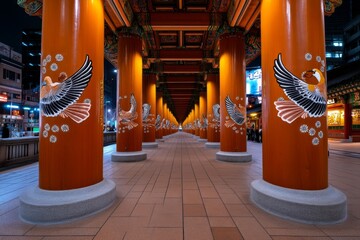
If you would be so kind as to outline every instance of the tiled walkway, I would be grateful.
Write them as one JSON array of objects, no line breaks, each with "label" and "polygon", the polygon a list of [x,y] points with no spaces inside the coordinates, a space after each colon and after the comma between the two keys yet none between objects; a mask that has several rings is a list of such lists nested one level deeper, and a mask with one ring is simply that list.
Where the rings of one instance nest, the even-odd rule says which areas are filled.
[{"label": "tiled walkway", "polygon": [[146,150],[149,158],[145,161],[134,163],[118,163],[110,161],[110,153],[115,150],[115,145],[104,147],[104,177],[111,179],[116,183],[118,197],[113,205],[104,211],[74,222],[55,225],[43,226],[28,224],[21,221],[18,215],[18,197],[25,187],[37,184],[38,164],[34,164],[0,173],[0,240],[56,239],[86,240],[90,239],[111,240],[121,239],[164,240],[190,239],[197,240],[268,239],[283,240],[318,239],[316,240],[337,239],[352,240],[360,238],[360,155],[349,155],[348,152],[359,152],[360,143],[330,143],[329,174],[330,184],[344,192],[348,198],[348,219],[343,223],[335,225],[307,225],[284,220],[268,214],[254,206],[249,199],[250,184],[253,180],[262,178],[261,151],[261,144],[248,142],[248,150],[253,156],[253,161],[249,163],[230,163],[215,161],[215,154],[217,150],[204,148],[204,143],[199,143],[191,136],[184,133],[177,133],[159,144],[159,149]]}]

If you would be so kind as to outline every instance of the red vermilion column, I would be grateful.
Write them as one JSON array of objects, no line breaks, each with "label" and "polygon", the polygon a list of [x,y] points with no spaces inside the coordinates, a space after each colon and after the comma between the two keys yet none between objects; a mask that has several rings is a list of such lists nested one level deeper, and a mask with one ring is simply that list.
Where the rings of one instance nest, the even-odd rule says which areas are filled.
[{"label": "red vermilion column", "polygon": [[142,148],[155,148],[159,145],[155,141],[155,130],[156,108],[156,75],[153,73],[146,73],[143,77],[143,105],[142,110],[143,132],[143,139]]},{"label": "red vermilion column", "polygon": [[199,114],[199,103],[195,103],[194,107],[194,111],[195,125],[195,135],[199,137],[200,135],[200,130],[199,125],[198,123],[200,119]]},{"label": "red vermilion column", "polygon": [[199,105],[199,116],[201,124],[200,133],[200,139],[207,141],[207,103],[206,92],[200,92]]},{"label": "red vermilion column", "polygon": [[220,108],[219,95],[220,97],[219,88],[220,88],[219,83],[219,74],[208,74],[207,79],[207,116],[208,120],[207,137],[207,143],[204,145],[209,148],[213,147],[215,148],[220,147]]},{"label": "red vermilion column", "polygon": [[163,106],[163,101],[162,92],[156,92],[156,113],[157,111],[156,118],[155,128],[156,130],[156,139],[162,139],[163,135],[163,125],[164,121]]},{"label": "red vermilion column", "polygon": [[[42,1],[42,37],[40,105],[41,112],[40,116],[39,155],[39,186],[34,190],[25,192],[20,198],[20,216],[25,220],[38,223],[49,223],[68,220],[89,214],[99,210],[110,204],[115,199],[115,186],[109,186],[103,178],[103,117],[104,29],[103,1],[99,0],[90,1],[70,0],[57,0],[55,1]],[[90,207],[77,206],[79,202],[89,203]],[[93,195],[83,194],[87,191],[91,191]]]},{"label": "red vermilion column", "polygon": [[[321,1],[316,0],[303,3],[286,1],[282,0],[275,3],[264,2],[271,5],[271,12],[264,9],[262,36],[262,64],[264,85],[263,86],[263,109],[262,113],[263,121],[263,168],[264,180],[277,185],[295,189],[317,190],[326,188],[328,184],[328,167],[327,163],[328,153],[326,111],[326,83],[324,23],[324,19]],[[292,74],[302,82],[307,81],[302,79],[303,71],[318,69],[322,80],[316,85],[310,85],[319,89],[320,95],[325,102],[322,109],[322,113],[315,117],[308,116],[312,112],[303,109],[301,103],[296,103],[300,106],[297,110],[307,115],[298,117],[290,112],[291,118],[279,117],[283,112],[290,111],[280,105],[282,99],[291,106],[297,102],[287,96],[285,87],[280,86],[275,76],[274,61],[278,59],[280,54],[283,66]],[[274,29],[275,25],[280,28],[275,36],[271,33],[270,26]],[[294,97],[304,98],[299,91]],[[316,32],[316,38],[312,35]],[[287,15],[285,11],[290,11]],[[310,17],[309,12],[313,12]],[[282,107],[286,110],[281,111]]]},{"label": "red vermilion column", "polygon": [[[252,182],[252,199],[267,210],[268,201],[259,197],[269,193],[274,200],[272,212],[278,215],[309,222],[336,222],[342,220],[346,217],[346,197],[340,192],[328,186],[328,153],[326,107],[326,82],[324,16],[324,4],[322,0],[306,1],[299,1],[281,0],[277,1],[263,0],[261,10],[261,32],[263,93],[262,113],[263,147],[263,179]],[[277,189],[288,198],[280,200],[278,206],[276,202],[279,195]],[[311,209],[321,204],[323,214]],[[299,190],[302,195],[301,200],[296,195],[295,190]],[[297,202],[294,206],[291,200],[297,198]],[[303,190],[313,190],[310,192],[303,192]],[[328,210],[332,214],[325,214]],[[312,197],[317,198],[316,203]],[[277,29],[276,33],[272,29]]]},{"label": "red vermilion column", "polygon": [[247,148],[246,133],[246,111],[245,102],[246,94],[245,71],[245,45],[243,33],[235,31],[234,33],[226,33],[221,36],[220,43],[220,61],[219,65],[220,77],[220,152],[216,153],[217,160],[232,161],[238,161],[240,162],[251,161],[251,155],[246,152]]},{"label": "red vermilion column", "polygon": [[137,161],[146,159],[146,153],[142,152],[142,135],[143,131],[141,106],[142,102],[142,58],[141,54],[142,46],[142,41],[139,35],[131,32],[131,29],[124,29],[119,33],[118,58],[119,71],[118,82],[118,104],[117,108],[118,116],[117,115],[118,127],[116,145],[116,152],[112,154],[112,161]]},{"label": "red vermilion column", "polygon": [[168,117],[168,112],[167,103],[164,103],[163,107],[164,113],[164,117],[165,121],[164,122],[163,135],[166,136],[169,134],[168,131],[167,127]]},{"label": "red vermilion column", "polygon": [[[103,34],[104,30],[103,7],[102,1],[88,2],[89,1],[43,1],[42,30],[42,37],[41,80],[47,84],[41,88],[40,101],[42,108],[40,118],[41,128],[40,132],[39,175],[39,188],[50,190],[62,190],[80,188],[97,183],[103,180],[102,170],[103,146],[103,63]],[[55,104],[63,104],[64,100],[55,101],[51,99],[51,88],[56,88],[54,84],[61,84],[68,78],[77,72],[82,73],[81,68],[87,58],[90,64],[88,82],[84,78],[81,89],[71,91],[80,95],[78,99],[64,107]],[[67,81],[76,84],[73,79]],[[76,27],[81,22],[82,28]],[[93,41],[88,41],[89,37]]]},{"label": "red vermilion column", "polygon": [[195,137],[196,135],[196,123],[195,119],[196,121],[195,112],[195,105],[191,112],[191,123],[192,125],[191,132]]}]

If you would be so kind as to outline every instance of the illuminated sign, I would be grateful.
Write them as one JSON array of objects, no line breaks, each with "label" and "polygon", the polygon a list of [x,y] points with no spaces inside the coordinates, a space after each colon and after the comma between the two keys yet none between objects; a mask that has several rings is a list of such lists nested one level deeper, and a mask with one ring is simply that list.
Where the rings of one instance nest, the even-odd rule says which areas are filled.
[{"label": "illuminated sign", "polygon": [[258,69],[254,69],[246,70],[246,94],[251,95],[261,95],[262,93],[262,72],[261,68],[256,68]]},{"label": "illuminated sign", "polygon": [[0,95],[0,102],[7,102],[8,98],[7,99],[7,95],[1,94]]}]

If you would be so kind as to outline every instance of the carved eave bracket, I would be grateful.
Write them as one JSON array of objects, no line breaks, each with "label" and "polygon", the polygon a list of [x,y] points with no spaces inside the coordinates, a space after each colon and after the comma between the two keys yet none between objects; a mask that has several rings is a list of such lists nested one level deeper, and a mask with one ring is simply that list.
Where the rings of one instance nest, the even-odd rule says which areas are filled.
[{"label": "carved eave bracket", "polygon": [[17,4],[24,9],[27,14],[31,16],[42,16],[42,11],[43,1],[41,0],[17,0]]},{"label": "carved eave bracket", "polygon": [[342,4],[342,0],[325,0],[324,3],[324,12],[325,16],[330,16],[335,12],[335,8],[339,7]]}]

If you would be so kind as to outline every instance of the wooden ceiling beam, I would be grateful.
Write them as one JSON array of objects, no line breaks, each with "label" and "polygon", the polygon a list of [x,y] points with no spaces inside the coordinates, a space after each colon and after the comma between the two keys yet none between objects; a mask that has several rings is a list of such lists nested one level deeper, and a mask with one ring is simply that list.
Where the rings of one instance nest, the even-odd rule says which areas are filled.
[{"label": "wooden ceiling beam", "polygon": [[181,31],[191,30],[195,31],[196,30],[207,31],[210,24],[210,14],[205,14],[202,12],[154,12],[150,14],[150,24],[155,32],[156,31],[183,30]]},{"label": "wooden ceiling beam", "polygon": [[198,73],[202,72],[202,68],[200,64],[196,65],[188,65],[170,64],[164,64],[162,68],[162,72],[165,73]]},{"label": "wooden ceiling beam", "polygon": [[200,49],[161,49],[159,52],[159,58],[164,61],[181,61],[179,60],[186,61],[184,60],[192,61],[196,60],[197,61],[202,61],[203,59],[203,51]]}]

